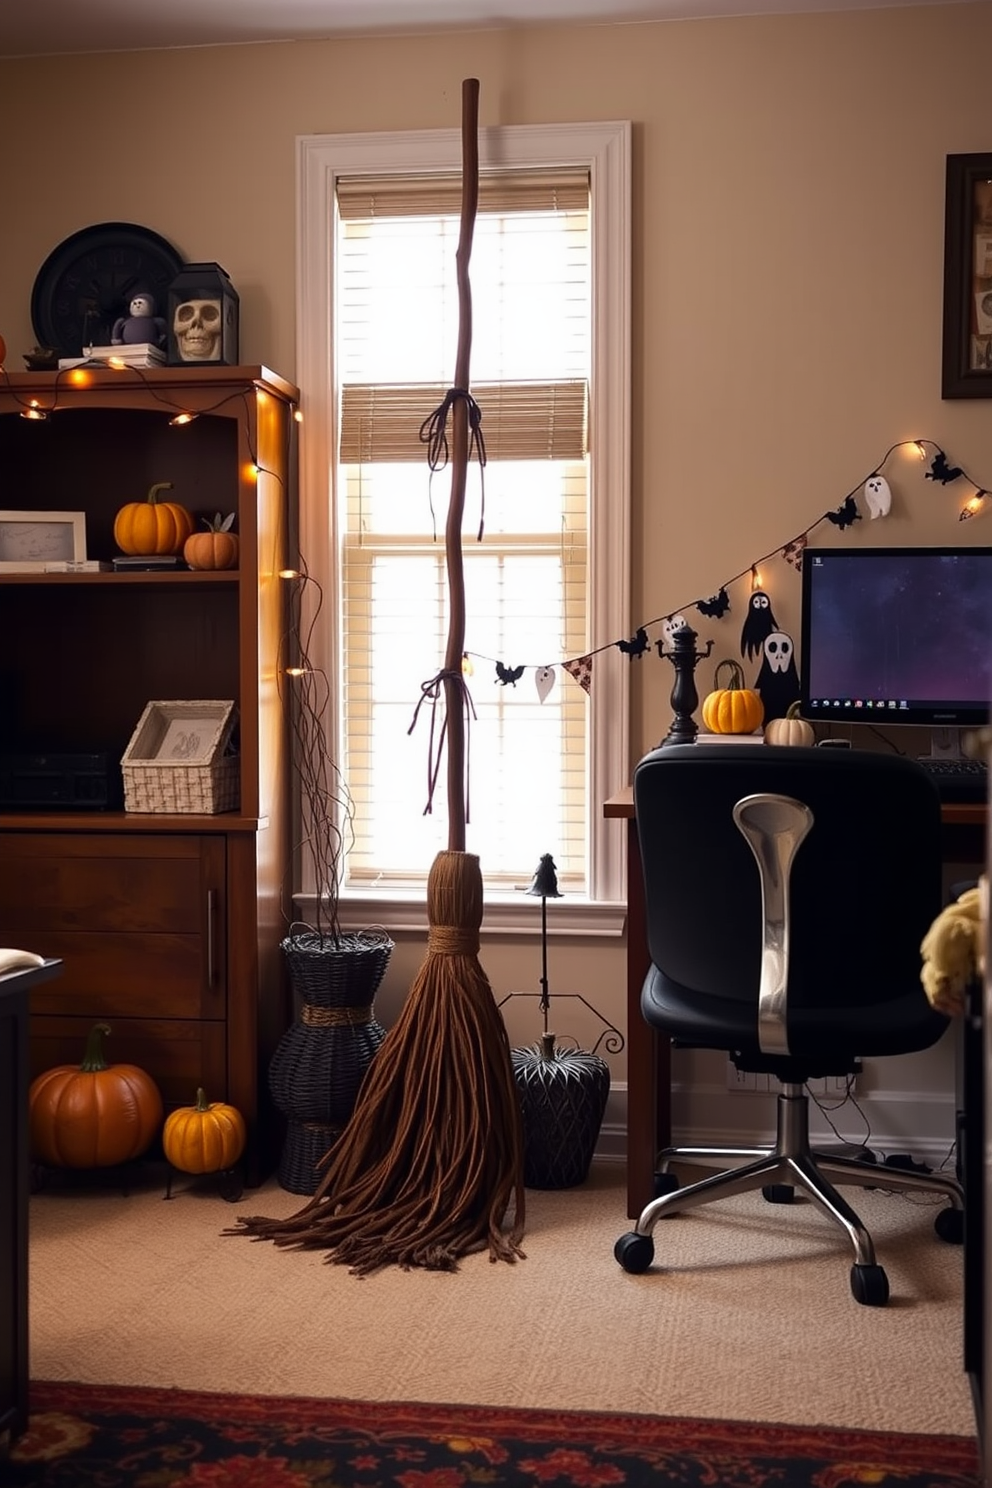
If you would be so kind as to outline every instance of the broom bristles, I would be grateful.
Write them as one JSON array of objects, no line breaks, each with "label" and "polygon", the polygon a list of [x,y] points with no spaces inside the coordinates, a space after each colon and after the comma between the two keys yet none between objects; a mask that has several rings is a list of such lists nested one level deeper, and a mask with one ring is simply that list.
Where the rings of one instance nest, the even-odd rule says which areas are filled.
[{"label": "broom bristles", "polygon": [[[243,1216],[233,1232],[288,1247],[329,1250],[328,1258],[362,1276],[387,1264],[453,1270],[460,1256],[488,1247],[492,1261],[523,1258],[524,1201],[522,1125],[506,1030],[477,955],[483,903],[481,872],[475,855],[448,851],[437,854],[428,879],[427,907],[430,926],[427,955],[396,1024],[387,1034],[365,1076],[349,1124],[319,1165],[325,1169],[315,1194],[301,1210],[284,1220]],[[503,1225],[512,1200],[514,1221],[508,1230]]]}]

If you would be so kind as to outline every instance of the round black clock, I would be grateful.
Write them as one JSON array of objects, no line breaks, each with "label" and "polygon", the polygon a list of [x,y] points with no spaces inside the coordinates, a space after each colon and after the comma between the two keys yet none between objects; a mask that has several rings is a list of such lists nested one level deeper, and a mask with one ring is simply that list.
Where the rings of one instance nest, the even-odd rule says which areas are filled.
[{"label": "round black clock", "polygon": [[127,314],[131,298],[143,288],[155,297],[158,314],[164,314],[169,285],[182,269],[185,262],[168,241],[151,230],[130,223],[110,222],[86,227],[68,237],[52,251],[37,274],[31,298],[31,323],[40,346],[56,349],[61,357],[82,357],[84,347],[109,345],[114,321]]}]

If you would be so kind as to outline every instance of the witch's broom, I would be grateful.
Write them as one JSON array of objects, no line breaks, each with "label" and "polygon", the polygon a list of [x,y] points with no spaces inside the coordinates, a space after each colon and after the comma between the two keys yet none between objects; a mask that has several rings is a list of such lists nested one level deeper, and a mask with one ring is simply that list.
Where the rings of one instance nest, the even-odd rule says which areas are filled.
[{"label": "witch's broom", "polygon": [[[462,91],[462,211],[456,262],[460,317],[454,387],[446,400],[452,411],[451,493],[445,533],[450,619],[444,666],[436,681],[443,689],[447,748],[448,850],[437,853],[427,884],[428,952],[399,1018],[386,1037],[366,1075],[348,1126],[323,1160],[325,1172],[311,1201],[285,1221],[246,1216],[235,1231],[282,1246],[327,1249],[329,1258],[362,1275],[389,1263],[452,1270],[459,1256],[488,1247],[492,1260],[520,1257],[524,1222],[523,1133],[507,1035],[478,955],[483,898],[479,859],[465,851],[466,829],[464,684],[462,679],[465,621],[462,527],[469,448],[469,370],[472,330],[469,264],[478,199],[478,80],[466,79]],[[503,1226],[512,1199],[514,1213],[511,1228]]]}]

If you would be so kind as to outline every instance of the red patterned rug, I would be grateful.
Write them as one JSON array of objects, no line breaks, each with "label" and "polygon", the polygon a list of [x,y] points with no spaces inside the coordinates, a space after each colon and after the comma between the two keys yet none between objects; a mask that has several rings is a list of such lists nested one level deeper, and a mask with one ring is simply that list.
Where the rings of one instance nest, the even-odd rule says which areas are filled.
[{"label": "red patterned rug", "polygon": [[0,1463],[0,1482],[10,1488],[267,1488],[514,1488],[537,1484],[545,1488],[685,1488],[978,1488],[980,1477],[976,1440],[964,1437],[882,1433],[615,1414],[243,1396],[169,1390],[33,1382],[29,1428]]}]

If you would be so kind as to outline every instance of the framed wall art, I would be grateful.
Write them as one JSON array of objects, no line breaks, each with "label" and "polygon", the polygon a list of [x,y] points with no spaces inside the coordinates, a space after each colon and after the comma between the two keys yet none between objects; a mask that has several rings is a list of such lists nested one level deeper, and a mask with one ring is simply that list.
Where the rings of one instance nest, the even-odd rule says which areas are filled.
[{"label": "framed wall art", "polygon": [[948,155],[946,159],[942,398],[992,397],[992,153]]},{"label": "framed wall art", "polygon": [[0,572],[42,572],[51,565],[79,564],[86,560],[85,512],[61,511],[0,510]]}]

